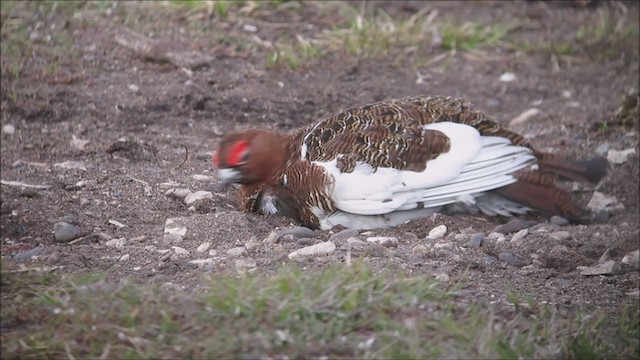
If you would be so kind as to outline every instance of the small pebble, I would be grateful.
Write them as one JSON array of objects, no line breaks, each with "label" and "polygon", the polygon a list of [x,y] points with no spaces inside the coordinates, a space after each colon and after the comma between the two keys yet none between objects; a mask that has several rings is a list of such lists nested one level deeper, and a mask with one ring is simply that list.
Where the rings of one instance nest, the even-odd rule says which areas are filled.
[{"label": "small pebble", "polygon": [[453,247],[453,243],[449,241],[443,241],[445,242],[440,242],[433,244],[433,248],[436,249],[449,249]]},{"label": "small pebble", "polygon": [[303,246],[307,246],[312,245],[316,243],[317,239],[313,238],[301,238],[297,240],[297,244]]},{"label": "small pebble", "polygon": [[171,188],[165,192],[165,196],[175,198],[180,200],[184,200],[186,196],[190,194],[191,190],[187,188]]},{"label": "small pebble", "polygon": [[492,231],[498,233],[505,234],[515,233],[519,231],[529,227],[533,225],[533,222],[516,218],[508,222],[508,223],[496,226]]},{"label": "small pebble", "polygon": [[2,126],[2,133],[10,135],[13,135],[15,132],[15,128],[14,126],[10,124],[7,124]]},{"label": "small pebble", "polygon": [[435,276],[435,279],[440,282],[447,282],[450,280],[450,276],[448,274],[444,273],[440,273]]},{"label": "small pebble", "polygon": [[189,251],[181,247],[177,246],[172,246],[172,248],[175,253],[175,254],[183,256],[189,255]]},{"label": "small pebble", "polygon": [[235,261],[235,265],[236,271],[240,274],[242,274],[252,270],[256,268],[257,266],[255,260],[251,259],[236,259]]},{"label": "small pebble", "polygon": [[207,191],[198,191],[190,193],[184,198],[185,205],[191,205],[198,201],[208,199],[213,199],[213,195],[211,192]]},{"label": "small pebble", "polygon": [[528,229],[524,229],[519,231],[513,235],[510,241],[512,243],[517,243],[524,239],[528,234]]},{"label": "small pebble", "polygon": [[176,234],[184,237],[185,236],[187,232],[187,228],[181,224],[187,220],[184,218],[170,218],[165,221],[165,224],[164,233],[172,234]]},{"label": "small pebble", "polygon": [[211,243],[209,242],[205,242],[203,243],[197,247],[196,251],[200,253],[203,253],[207,251],[211,247]]},{"label": "small pebble", "polygon": [[526,263],[526,258],[520,255],[512,253],[513,252],[501,252],[498,257],[498,259],[510,265],[520,267],[524,266]]},{"label": "small pebble", "polygon": [[122,255],[119,259],[120,262],[125,262],[129,260],[130,258],[130,254],[126,254]]},{"label": "small pebble", "polygon": [[163,243],[168,245],[173,244],[178,244],[182,242],[183,241],[183,237],[179,235],[175,234],[164,234],[163,237]]},{"label": "small pebble", "polygon": [[47,248],[41,247],[35,247],[31,249],[23,252],[18,253],[12,258],[17,261],[25,261],[29,260],[33,257],[43,253],[46,249]]},{"label": "small pebble", "polygon": [[126,245],[127,241],[127,239],[125,238],[119,238],[115,239],[112,239],[105,242],[105,245],[109,247],[114,247],[120,249],[121,249]]},{"label": "small pebble", "polygon": [[611,275],[616,271],[617,267],[616,261],[612,260],[609,260],[602,263],[597,264],[589,267],[581,266],[577,268],[580,270],[581,275],[589,276],[604,275]]},{"label": "small pebble", "polygon": [[624,205],[619,202],[615,196],[610,196],[600,192],[595,191],[591,199],[587,205],[587,208],[591,209],[594,212],[596,212],[604,210],[609,211],[621,209],[625,209]]},{"label": "small pebble", "polygon": [[218,251],[214,249],[210,249],[208,253],[210,257],[211,256],[214,257],[218,255]]},{"label": "small pebble", "polygon": [[214,179],[211,176],[199,174],[196,174],[192,176],[193,179],[199,181],[210,181]]},{"label": "small pebble", "polygon": [[571,234],[567,231],[558,231],[550,234],[549,237],[557,241],[562,241],[570,238],[571,236]]},{"label": "small pebble", "polygon": [[277,230],[273,230],[264,242],[274,244],[280,241],[283,236],[290,234],[298,238],[307,238],[314,237],[315,235],[314,231],[308,228],[299,226]]},{"label": "small pebble", "polygon": [[429,253],[430,251],[428,247],[422,244],[418,244],[412,248],[412,253],[416,255],[425,255]]},{"label": "small pebble", "polygon": [[625,255],[622,260],[622,263],[632,266],[636,269],[640,267],[640,249],[631,252]]},{"label": "small pebble", "polygon": [[469,240],[468,245],[469,243],[469,247],[474,248],[478,248],[481,246],[483,239],[483,234],[481,233],[474,233]]},{"label": "small pebble", "polygon": [[436,240],[441,238],[445,235],[447,231],[447,227],[443,224],[436,227],[429,231],[427,238],[431,240]]},{"label": "small pebble", "polygon": [[299,249],[294,251],[288,255],[289,259],[295,259],[303,257],[308,256],[320,255],[329,254],[335,251],[336,249],[335,243],[330,241],[326,241]]},{"label": "small pebble", "polygon": [[397,248],[399,243],[399,242],[397,237],[369,237],[366,239],[368,242],[372,242],[377,243],[388,248]]},{"label": "small pebble", "polygon": [[364,250],[367,246],[367,244],[363,241],[355,237],[352,237],[347,239],[347,243],[351,249],[352,249],[359,251]]},{"label": "small pebble", "polygon": [[624,163],[636,152],[634,148],[628,148],[630,149],[620,150],[620,151],[612,149],[608,151],[607,158],[608,161],[613,164],[619,165]]},{"label": "small pebble", "polygon": [[549,224],[561,227],[570,225],[569,224],[569,221],[566,219],[562,217],[555,215],[549,219]]},{"label": "small pebble", "polygon": [[352,229],[346,229],[334,234],[329,237],[329,241],[333,241],[334,243],[338,243],[348,239],[352,237],[354,237],[358,236],[358,230]]},{"label": "small pebble", "polygon": [[516,80],[516,76],[514,73],[510,72],[504,72],[499,78],[500,81],[503,82],[511,82]]},{"label": "small pebble", "polygon": [[66,222],[58,222],[54,224],[54,237],[56,242],[65,243],[74,240],[80,236],[80,230],[73,225]]},{"label": "small pebble", "polygon": [[245,247],[237,247],[227,250],[227,255],[231,257],[241,257],[247,255],[247,252]]}]

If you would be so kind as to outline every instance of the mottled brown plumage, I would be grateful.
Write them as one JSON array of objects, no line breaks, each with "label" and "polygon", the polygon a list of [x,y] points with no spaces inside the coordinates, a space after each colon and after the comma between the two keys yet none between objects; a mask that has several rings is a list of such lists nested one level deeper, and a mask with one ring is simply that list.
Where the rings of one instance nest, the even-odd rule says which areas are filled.
[{"label": "mottled brown plumage", "polygon": [[[581,162],[566,160],[556,155],[537,152],[523,136],[503,128],[490,116],[475,110],[462,99],[440,96],[415,96],[379,102],[342,111],[286,135],[257,130],[250,130],[230,135],[223,140],[218,149],[218,167],[225,170],[233,182],[242,184],[241,194],[243,209],[252,212],[264,212],[261,206],[274,207],[277,213],[287,215],[308,226],[319,227],[318,211],[328,214],[338,211],[332,199],[334,180],[319,163],[335,162],[335,167],[343,174],[351,174],[358,164],[369,164],[374,172],[381,168],[420,173],[430,171],[430,161],[452,151],[450,137],[438,130],[426,129],[424,125],[447,122],[469,125],[476,129],[482,136],[499,137],[510,140],[512,144],[531,150],[539,167],[512,173],[517,181],[494,191],[497,195],[542,212],[561,215],[572,221],[582,223],[590,221],[589,215],[573,204],[568,194],[555,186],[556,177],[597,182],[607,173],[607,162],[601,159]],[[224,162],[239,141],[248,142],[251,150],[245,162],[232,166]],[[235,162],[239,156],[243,154],[234,154]],[[416,207],[425,206],[418,201]]]}]

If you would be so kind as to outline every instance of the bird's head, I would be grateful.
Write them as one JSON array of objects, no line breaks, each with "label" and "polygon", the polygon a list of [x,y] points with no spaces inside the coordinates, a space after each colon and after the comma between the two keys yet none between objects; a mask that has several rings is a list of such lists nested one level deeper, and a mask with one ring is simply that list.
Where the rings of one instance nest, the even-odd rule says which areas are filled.
[{"label": "bird's head", "polygon": [[228,135],[222,140],[212,158],[212,162],[218,169],[218,178],[226,185],[233,183],[246,185],[266,183],[272,180],[280,169],[284,162],[286,141],[281,135],[261,130],[248,130]]}]

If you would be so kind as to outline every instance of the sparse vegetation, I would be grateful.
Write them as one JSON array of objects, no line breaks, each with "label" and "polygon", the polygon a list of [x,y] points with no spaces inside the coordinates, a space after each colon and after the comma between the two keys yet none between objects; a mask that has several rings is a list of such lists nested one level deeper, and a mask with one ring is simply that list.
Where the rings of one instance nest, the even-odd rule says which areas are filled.
[{"label": "sparse vegetation", "polygon": [[279,356],[306,358],[315,356],[371,358],[422,358],[443,357],[466,358],[530,358],[551,357],[574,358],[625,358],[638,356],[639,318],[633,302],[613,319],[600,312],[579,314],[571,318],[561,317],[553,307],[538,304],[532,297],[521,303],[514,294],[509,297],[514,306],[492,306],[460,302],[455,298],[459,286],[435,283],[423,276],[412,277],[376,274],[362,263],[349,268],[340,265],[317,271],[305,271],[287,266],[273,276],[255,275],[237,277],[215,276],[206,281],[206,289],[196,294],[123,282],[118,285],[106,283],[101,275],[63,278],[47,273],[2,271],[3,294],[2,328],[13,330],[2,333],[2,357],[39,358],[59,357],[216,358]]}]

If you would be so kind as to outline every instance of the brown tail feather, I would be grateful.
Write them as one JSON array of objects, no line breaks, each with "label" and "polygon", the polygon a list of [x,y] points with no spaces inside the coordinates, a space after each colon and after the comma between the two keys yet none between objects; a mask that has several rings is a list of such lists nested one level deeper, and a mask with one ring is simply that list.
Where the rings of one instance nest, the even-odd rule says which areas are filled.
[{"label": "brown tail feather", "polygon": [[540,172],[554,174],[566,179],[585,182],[596,183],[606,176],[609,169],[609,165],[606,159],[602,158],[596,158],[588,160],[571,160],[563,159],[552,154],[539,154],[543,156],[538,156],[538,163]]},{"label": "brown tail feather", "polygon": [[[585,224],[592,222],[592,217],[590,213],[576,206],[573,202],[569,194],[561,189],[534,180],[536,173],[527,173],[527,176],[521,177],[519,181],[494,191],[500,195],[510,200],[544,213],[561,216],[574,223]],[[539,174],[540,180],[544,180],[544,175]]]}]

